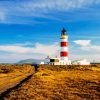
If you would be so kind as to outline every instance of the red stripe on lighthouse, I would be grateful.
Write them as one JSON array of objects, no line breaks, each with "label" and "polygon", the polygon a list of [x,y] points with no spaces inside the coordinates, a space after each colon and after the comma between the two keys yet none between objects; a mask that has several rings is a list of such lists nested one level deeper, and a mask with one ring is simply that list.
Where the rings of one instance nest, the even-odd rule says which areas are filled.
[{"label": "red stripe on lighthouse", "polygon": [[69,46],[68,45],[68,43],[66,42],[61,42],[61,47]]},{"label": "red stripe on lighthouse", "polygon": [[60,51],[60,56],[63,57],[64,57],[68,56],[68,52],[62,51],[61,53]]}]

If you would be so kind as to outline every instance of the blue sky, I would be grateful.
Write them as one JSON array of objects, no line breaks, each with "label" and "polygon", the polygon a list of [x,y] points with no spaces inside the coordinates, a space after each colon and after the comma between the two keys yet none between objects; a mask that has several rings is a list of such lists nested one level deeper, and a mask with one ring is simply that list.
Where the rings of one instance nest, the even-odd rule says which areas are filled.
[{"label": "blue sky", "polygon": [[99,61],[100,57],[100,0],[5,0],[1,0],[0,3],[0,62],[16,62],[22,59],[27,59],[31,58],[42,59],[46,57],[48,55],[52,56],[59,55],[59,50],[60,50],[59,46],[61,29],[65,27],[68,33],[69,39],[69,59],[73,60],[77,59],[81,59],[85,58],[91,61],[96,60],[94,61]]}]

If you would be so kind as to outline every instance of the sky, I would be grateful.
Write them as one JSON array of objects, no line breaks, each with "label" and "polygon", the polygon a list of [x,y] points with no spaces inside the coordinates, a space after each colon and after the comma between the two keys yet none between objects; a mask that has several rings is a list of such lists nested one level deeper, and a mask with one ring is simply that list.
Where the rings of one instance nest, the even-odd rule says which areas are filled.
[{"label": "sky", "polygon": [[0,0],[0,63],[12,63],[20,61],[20,60],[33,58],[34,59],[45,59],[48,55],[52,57],[57,56],[55,55],[59,56],[60,49],[59,42],[60,44],[60,39],[61,31],[63,27],[67,30],[67,32],[69,39],[69,59],[73,61],[74,60],[86,59],[90,61],[95,61],[99,62],[100,60],[100,0]]}]

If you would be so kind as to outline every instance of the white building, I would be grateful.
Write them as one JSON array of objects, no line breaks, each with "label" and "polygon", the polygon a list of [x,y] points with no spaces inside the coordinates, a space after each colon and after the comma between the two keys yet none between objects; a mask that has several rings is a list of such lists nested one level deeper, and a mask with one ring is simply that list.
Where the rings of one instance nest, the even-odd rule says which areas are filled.
[{"label": "white building", "polygon": [[81,60],[77,60],[72,62],[73,65],[90,65],[90,62],[89,62],[85,59]]}]

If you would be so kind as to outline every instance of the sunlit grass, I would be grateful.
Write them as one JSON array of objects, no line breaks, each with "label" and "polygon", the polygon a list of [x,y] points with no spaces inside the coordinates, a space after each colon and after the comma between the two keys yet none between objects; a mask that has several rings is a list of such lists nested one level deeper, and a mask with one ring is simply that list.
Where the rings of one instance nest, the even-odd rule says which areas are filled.
[{"label": "sunlit grass", "polygon": [[21,82],[19,81],[21,81],[26,78],[30,75],[32,75],[34,72],[34,67],[33,67],[29,65],[14,65],[16,66],[12,65],[8,65],[10,66],[5,65],[1,65],[0,68],[0,92],[1,94],[3,90],[4,91],[7,89],[11,88],[11,87],[16,85],[16,84]]},{"label": "sunlit grass", "polygon": [[100,67],[99,65],[87,66],[51,66],[47,65],[43,66],[44,65],[39,65],[38,71],[26,82],[22,84],[19,88],[12,91],[12,92],[6,95],[8,96],[3,99],[6,100],[9,98],[9,100],[17,99],[22,100],[58,100],[99,100],[100,90],[99,91],[100,77],[100,73],[99,69]]}]

